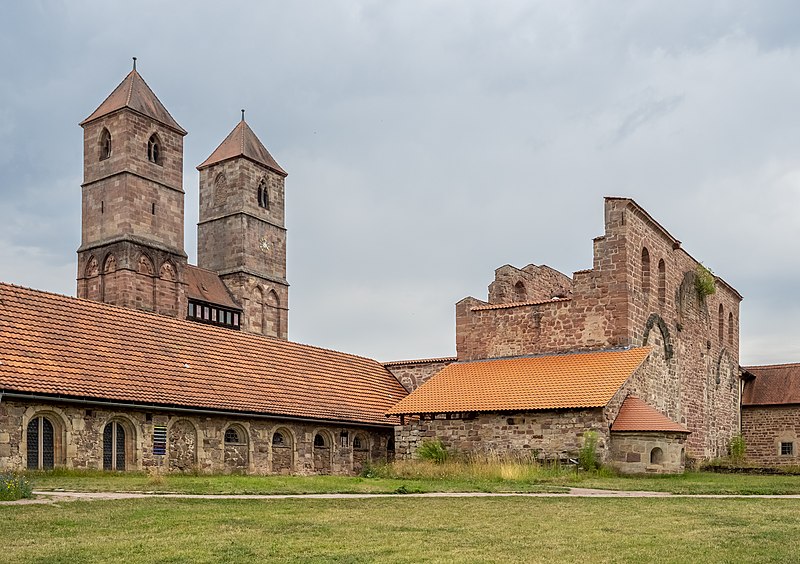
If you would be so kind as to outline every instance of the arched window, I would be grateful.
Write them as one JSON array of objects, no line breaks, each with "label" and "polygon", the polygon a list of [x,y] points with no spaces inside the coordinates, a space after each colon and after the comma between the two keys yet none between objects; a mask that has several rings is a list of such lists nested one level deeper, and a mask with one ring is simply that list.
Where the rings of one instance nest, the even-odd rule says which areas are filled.
[{"label": "arched window", "polygon": [[353,448],[356,450],[362,450],[366,449],[366,441],[360,436],[362,435],[356,435],[353,440]]},{"label": "arched window", "polygon": [[314,447],[327,447],[326,442],[324,436],[319,433],[315,435],[314,440]]},{"label": "arched window", "polygon": [[728,344],[733,346],[734,338],[734,320],[732,312],[729,312],[728,317]]},{"label": "arched window", "polygon": [[269,197],[268,186],[265,178],[262,178],[259,183],[257,191],[258,205],[263,208],[268,209],[270,204]]},{"label": "arched window", "polygon": [[148,140],[147,151],[147,157],[149,161],[159,165],[163,165],[163,159],[162,148],[160,140],[157,134],[153,134]]},{"label": "arched window", "polygon": [[720,303],[718,313],[718,338],[720,343],[722,343],[724,334],[724,307]]},{"label": "arched window", "polygon": [[27,427],[27,468],[32,470],[43,469],[50,469],[54,468],[55,458],[55,432],[53,423],[47,417],[41,416],[37,416],[30,421]]},{"label": "arched window", "polygon": [[272,441],[272,445],[275,446],[286,446],[286,441],[282,433],[278,432],[273,433]]},{"label": "arched window", "polygon": [[665,263],[663,259],[660,259],[658,265],[658,300],[659,306],[663,308],[665,306],[666,294],[666,280]]},{"label": "arched window", "polygon": [[514,287],[515,301],[521,302],[526,300],[526,292],[525,287],[522,281],[518,281]]},{"label": "arched window", "polygon": [[111,421],[105,426],[103,436],[103,466],[104,470],[111,470],[124,471],[126,468],[126,433],[122,424],[117,421]]},{"label": "arched window", "polygon": [[649,295],[650,287],[650,258],[648,249],[643,246],[641,256],[641,285],[644,298],[647,299]]},{"label": "arched window", "polygon": [[237,444],[241,443],[238,431],[235,427],[230,427],[225,430],[224,437],[224,442],[227,444]]},{"label": "arched window", "polygon": [[104,128],[101,134],[100,143],[100,161],[107,159],[111,156],[112,147],[111,140],[111,136],[109,130],[106,128]]},{"label": "arched window", "polygon": [[663,452],[661,448],[656,447],[651,450],[650,457],[650,464],[662,464],[663,456]]}]

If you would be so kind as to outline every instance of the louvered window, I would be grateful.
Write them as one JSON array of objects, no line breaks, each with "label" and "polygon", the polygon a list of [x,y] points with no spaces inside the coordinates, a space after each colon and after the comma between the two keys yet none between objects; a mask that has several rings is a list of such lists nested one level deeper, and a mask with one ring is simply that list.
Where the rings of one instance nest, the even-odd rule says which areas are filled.
[{"label": "louvered window", "polygon": [[153,433],[153,455],[166,455],[167,437],[167,430],[166,426],[154,426]]}]

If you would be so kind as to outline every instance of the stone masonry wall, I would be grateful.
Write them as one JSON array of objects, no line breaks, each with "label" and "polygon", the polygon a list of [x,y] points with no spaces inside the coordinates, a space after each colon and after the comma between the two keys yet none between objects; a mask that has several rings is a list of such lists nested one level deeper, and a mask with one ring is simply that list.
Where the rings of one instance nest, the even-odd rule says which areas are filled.
[{"label": "stone masonry wall", "polygon": [[682,473],[685,468],[685,435],[676,433],[612,433],[610,463],[622,473]]},{"label": "stone masonry wall", "polygon": [[394,363],[384,363],[384,367],[392,374],[409,393],[416,389],[427,381],[435,374],[445,367],[455,361],[455,357],[445,359],[426,360],[416,361],[402,361]]},{"label": "stone masonry wall", "polygon": [[[204,473],[244,472],[255,474],[285,473],[310,474],[318,473],[351,474],[359,471],[368,462],[384,461],[394,453],[388,450],[393,433],[392,428],[382,429],[332,425],[323,427],[315,424],[259,419],[181,414],[177,413],[78,407],[70,404],[42,404],[8,400],[4,397],[0,403],[0,471],[26,469],[27,427],[32,418],[42,415],[52,422],[57,439],[56,467],[80,469],[103,469],[103,430],[110,421],[119,421],[126,430],[126,470],[155,469],[166,472],[198,471]],[[325,468],[315,468],[314,436],[322,432],[327,438]],[[167,427],[167,452],[164,456],[153,454],[155,427]],[[224,433],[229,426],[235,426],[240,435],[240,443],[225,446]],[[272,447],[272,437],[278,431],[287,439],[282,447]],[[356,437],[359,448],[352,448]]]},{"label": "stone masonry wall", "polygon": [[598,434],[598,454],[602,460],[608,457],[609,433],[601,409],[572,410],[510,413],[479,413],[472,419],[446,419],[441,415],[435,419],[415,420],[408,421],[406,425],[396,427],[395,436],[397,458],[407,459],[416,458],[416,451],[423,441],[439,438],[449,451],[476,454],[497,454],[503,456],[534,456],[538,458],[559,459],[576,456],[583,443],[584,433],[591,430]]},{"label": "stone masonry wall", "polygon": [[[744,406],[742,410],[742,433],[746,448],[746,457],[749,462],[770,466],[793,465],[800,465],[800,407],[795,405],[785,406],[762,406],[758,407]],[[780,442],[793,443],[793,455],[780,455]]]},{"label": "stone masonry wall", "polygon": [[573,290],[573,282],[571,278],[545,265],[538,266],[530,264],[520,269],[507,264],[495,270],[495,280],[489,285],[489,303],[496,304],[525,301],[544,301],[556,297],[571,297]]}]

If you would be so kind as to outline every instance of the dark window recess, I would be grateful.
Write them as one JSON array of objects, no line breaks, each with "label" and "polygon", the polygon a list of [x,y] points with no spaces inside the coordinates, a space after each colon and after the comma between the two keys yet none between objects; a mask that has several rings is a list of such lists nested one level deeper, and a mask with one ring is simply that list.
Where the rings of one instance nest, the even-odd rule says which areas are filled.
[{"label": "dark window recess", "polygon": [[147,413],[145,416],[145,421],[148,422],[152,422],[153,418],[153,417],[152,413]]},{"label": "dark window recess", "polygon": [[285,446],[285,440],[283,436],[280,432],[276,432],[273,436],[272,441],[272,445],[275,446]]},{"label": "dark window recess", "polygon": [[152,215],[155,215],[156,208],[156,204],[154,203],[152,203],[151,212]]},{"label": "dark window recess", "polygon": [[148,142],[147,151],[147,157],[149,161],[154,163],[158,165],[162,165],[162,157],[160,145],[160,141],[157,135],[153,134],[150,138]]},{"label": "dark window recess", "polygon": [[258,203],[261,208],[269,209],[269,196],[268,187],[265,179],[262,179],[259,184],[257,192]]},{"label": "dark window recess", "polygon": [[28,469],[50,469],[54,468],[54,429],[52,423],[45,417],[39,416],[30,421],[27,428],[27,465]]},{"label": "dark window recess", "polygon": [[166,455],[167,437],[167,430],[166,426],[154,426],[153,433],[153,455]]},{"label": "dark window recess", "polygon": [[792,456],[794,453],[794,442],[780,442],[780,454],[783,456]]},{"label": "dark window recess", "polygon": [[346,448],[349,446],[349,435],[347,431],[344,431],[340,433],[340,441],[341,447]]},{"label": "dark window recess", "polygon": [[224,441],[227,445],[227,443],[240,443],[239,434],[235,428],[228,428],[225,432],[224,437]]},{"label": "dark window recess", "polygon": [[109,130],[104,128],[101,138],[100,156],[100,160],[108,159],[111,155],[111,136]]},{"label": "dark window recess", "polygon": [[319,434],[316,434],[314,440],[314,447],[324,447],[326,446],[325,441],[323,436]]},{"label": "dark window recess", "polygon": [[101,201],[101,214],[105,213],[104,212],[104,201]]},{"label": "dark window recess", "polygon": [[207,305],[190,300],[188,306],[187,315],[187,319],[218,326],[236,329],[240,329],[239,322],[239,313],[235,311],[212,305]]},{"label": "dark window recess", "polygon": [[103,437],[103,460],[104,470],[110,470],[125,471],[125,432],[123,427],[117,421],[113,421],[105,426]]},{"label": "dark window recess", "polygon": [[360,436],[356,436],[353,440],[353,448],[356,449],[362,449],[362,441]]}]

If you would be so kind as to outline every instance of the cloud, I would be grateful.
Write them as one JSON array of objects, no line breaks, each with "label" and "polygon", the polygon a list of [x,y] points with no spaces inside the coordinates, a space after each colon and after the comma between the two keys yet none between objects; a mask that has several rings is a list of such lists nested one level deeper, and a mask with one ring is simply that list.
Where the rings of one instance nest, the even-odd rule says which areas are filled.
[{"label": "cloud", "polygon": [[565,272],[591,267],[591,239],[602,232],[602,195],[631,195],[702,260],[743,293],[742,362],[799,360],[786,304],[794,303],[796,220],[800,147],[796,101],[800,94],[795,3],[743,4],[730,2],[605,4],[525,2],[386,2],[347,0],[324,2],[194,2],[191,7],[146,0],[132,8],[106,3],[25,2],[6,7],[0,27],[0,48],[14,56],[0,58],[0,198],[3,214],[0,279],[58,291],[73,291],[75,251],[79,243],[82,136],[78,125],[126,75],[135,54],[142,74],[179,123],[189,131],[185,144],[186,248],[193,260],[197,214],[197,166],[232,129],[243,106],[253,128],[286,171],[291,338],[380,358],[447,355],[453,353],[453,304],[466,295],[484,297],[495,267],[505,264],[546,263]]}]

